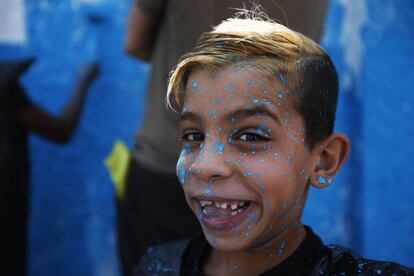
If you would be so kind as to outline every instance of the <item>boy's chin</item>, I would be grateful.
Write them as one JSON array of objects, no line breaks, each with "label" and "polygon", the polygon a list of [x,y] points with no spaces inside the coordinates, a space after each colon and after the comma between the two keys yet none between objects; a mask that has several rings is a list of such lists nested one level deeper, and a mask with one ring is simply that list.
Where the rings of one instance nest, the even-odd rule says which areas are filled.
[{"label": "boy's chin", "polygon": [[241,234],[239,235],[236,234],[232,235],[227,235],[226,237],[218,236],[214,235],[213,233],[209,233],[208,230],[203,229],[204,235],[206,238],[209,244],[215,249],[219,251],[228,252],[232,252],[244,250],[249,248],[253,246],[253,240],[251,240],[245,236]]}]

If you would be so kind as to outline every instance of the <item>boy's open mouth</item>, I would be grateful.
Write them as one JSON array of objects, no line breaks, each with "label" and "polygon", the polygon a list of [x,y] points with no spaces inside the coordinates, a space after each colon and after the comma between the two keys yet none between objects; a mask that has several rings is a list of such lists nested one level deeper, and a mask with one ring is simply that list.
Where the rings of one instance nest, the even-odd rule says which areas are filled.
[{"label": "boy's open mouth", "polygon": [[244,210],[248,208],[251,202],[245,201],[209,201],[201,200],[200,205],[203,211],[203,214],[215,219],[220,219],[236,215],[240,213]]},{"label": "boy's open mouth", "polygon": [[200,206],[202,210],[203,215],[201,221],[205,226],[212,230],[221,232],[225,232],[235,228],[248,218],[247,210],[251,209],[253,205],[251,201],[238,200],[224,200],[218,199],[210,200],[202,199],[204,200],[199,199],[198,201]]}]

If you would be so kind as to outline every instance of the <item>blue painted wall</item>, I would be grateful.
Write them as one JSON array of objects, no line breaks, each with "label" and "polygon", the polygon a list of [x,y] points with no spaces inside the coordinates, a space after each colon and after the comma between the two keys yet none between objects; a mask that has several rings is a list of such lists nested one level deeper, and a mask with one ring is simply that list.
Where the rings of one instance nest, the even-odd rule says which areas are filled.
[{"label": "blue painted wall", "polygon": [[[26,44],[17,46],[0,43],[0,57],[18,57],[34,54],[39,60],[23,80],[32,99],[52,113],[58,112],[70,94],[78,63],[98,58],[103,68],[102,75],[91,91],[81,123],[72,141],[66,146],[53,145],[35,136],[31,136],[32,181],[29,264],[29,275],[118,275],[114,226],[114,209],[113,190],[102,161],[110,150],[114,140],[120,138],[132,145],[134,130],[139,126],[148,68],[127,58],[121,51],[129,0],[107,0],[37,1],[25,0],[25,8],[28,39]],[[405,0],[332,0],[323,43],[337,65],[341,81],[341,93],[336,130],[349,134],[352,144],[352,154],[345,168],[332,187],[324,190],[312,190],[304,219],[328,242],[346,245],[371,258],[393,260],[414,267],[414,168],[414,94],[412,90],[414,50],[414,2]]]}]

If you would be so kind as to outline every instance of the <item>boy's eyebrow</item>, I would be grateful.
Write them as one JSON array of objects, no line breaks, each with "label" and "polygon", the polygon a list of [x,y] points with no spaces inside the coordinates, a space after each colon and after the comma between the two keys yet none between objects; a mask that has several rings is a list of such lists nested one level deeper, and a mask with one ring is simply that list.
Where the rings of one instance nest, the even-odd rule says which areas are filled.
[{"label": "boy's eyebrow", "polygon": [[[269,117],[271,118],[278,123],[281,124],[281,122],[278,116],[267,109],[266,106],[255,106],[257,107],[250,108],[246,108],[238,109],[226,115],[226,120],[241,119],[247,118],[250,117],[255,117],[259,115]],[[200,124],[201,124],[202,120],[201,120],[200,116],[195,113],[188,111],[186,111],[180,114],[180,121],[186,121],[184,120],[194,121]]]},{"label": "boy's eyebrow", "polygon": [[252,108],[245,108],[239,109],[228,114],[226,117],[227,120],[240,119],[246,118],[249,117],[254,117],[259,115],[269,117],[271,118],[278,123],[281,124],[281,121],[278,116],[266,108],[266,106],[256,106]]},{"label": "boy's eyebrow", "polygon": [[201,123],[201,118],[195,113],[189,111],[185,111],[181,113],[180,117],[180,121],[186,121],[184,120],[194,121],[198,123]]}]

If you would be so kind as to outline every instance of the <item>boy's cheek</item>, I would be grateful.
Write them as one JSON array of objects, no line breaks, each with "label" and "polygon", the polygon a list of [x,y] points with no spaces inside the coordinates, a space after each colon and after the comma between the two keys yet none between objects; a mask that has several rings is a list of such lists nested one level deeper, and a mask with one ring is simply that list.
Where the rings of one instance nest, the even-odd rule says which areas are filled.
[{"label": "boy's cheek", "polygon": [[190,169],[189,159],[191,159],[192,158],[188,155],[192,154],[185,148],[184,147],[181,153],[177,162],[176,169],[176,174],[181,185],[183,186],[186,184],[186,180],[188,177],[190,172],[189,167]]}]

